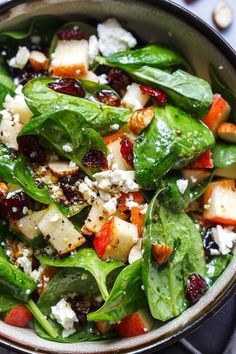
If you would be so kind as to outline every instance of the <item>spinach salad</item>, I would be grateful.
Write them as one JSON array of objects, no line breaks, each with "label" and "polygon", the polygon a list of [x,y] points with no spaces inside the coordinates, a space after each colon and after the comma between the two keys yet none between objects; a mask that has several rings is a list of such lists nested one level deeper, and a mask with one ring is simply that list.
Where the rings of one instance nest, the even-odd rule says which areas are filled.
[{"label": "spinach salad", "polygon": [[195,304],[221,275],[233,257],[233,247],[236,240],[236,122],[235,118],[236,96],[221,79],[216,67],[209,67],[212,86],[205,80],[196,76],[191,66],[183,55],[173,48],[159,43],[143,44],[112,18],[93,26],[80,22],[67,22],[55,16],[36,17],[20,29],[0,33],[1,58],[0,67],[0,262],[0,318],[8,325],[27,327],[32,320],[37,335],[48,340],[67,343],[140,335],[160,326]]}]

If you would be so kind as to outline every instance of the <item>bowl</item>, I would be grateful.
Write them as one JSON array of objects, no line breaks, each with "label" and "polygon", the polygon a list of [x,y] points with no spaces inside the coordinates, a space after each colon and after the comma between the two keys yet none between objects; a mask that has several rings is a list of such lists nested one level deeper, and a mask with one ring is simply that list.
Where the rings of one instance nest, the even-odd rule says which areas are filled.
[{"label": "bowl", "polygon": [[[1,1],[0,10],[0,30],[16,27],[26,20],[34,16],[45,14],[59,15],[70,18],[78,18],[86,20],[95,19],[99,21],[112,16],[117,18],[129,29],[135,33],[144,41],[156,41],[174,45],[189,59],[199,76],[208,79],[208,64],[212,63],[217,67],[221,68],[221,76],[234,91],[236,91],[236,53],[214,30],[196,16],[170,1],[160,0],[147,1],[135,0],[56,0]],[[50,342],[40,338],[30,329],[11,327],[0,321],[0,343],[4,346],[23,353],[50,353],[67,354],[74,353],[78,354],[95,353],[150,353],[158,350],[185,336],[202,324],[221,308],[235,291],[236,279],[236,256],[222,275],[201,300],[195,305],[191,307],[179,316],[160,327],[144,335],[125,339],[115,339],[97,342],[85,342],[73,344],[66,344]]]}]

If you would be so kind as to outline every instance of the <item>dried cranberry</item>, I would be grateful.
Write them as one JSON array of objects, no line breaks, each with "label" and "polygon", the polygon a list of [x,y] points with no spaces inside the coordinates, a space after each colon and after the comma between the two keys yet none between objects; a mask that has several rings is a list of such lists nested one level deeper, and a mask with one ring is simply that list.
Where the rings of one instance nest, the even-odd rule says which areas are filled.
[{"label": "dried cranberry", "polygon": [[34,136],[29,135],[25,136],[22,136],[18,137],[17,141],[18,141],[19,152],[27,156],[32,162],[39,163],[43,163],[46,159],[46,154],[44,150],[39,143],[36,137]]},{"label": "dried cranberry", "polygon": [[102,151],[98,150],[89,150],[84,156],[81,162],[83,165],[84,166],[90,168],[98,168],[107,169],[108,167],[108,163],[107,159],[105,155]]},{"label": "dried cranberry", "polygon": [[78,325],[82,326],[86,324],[87,322],[87,316],[89,312],[93,311],[96,307],[95,301],[91,298],[83,296],[78,296],[71,298],[67,298],[67,300],[70,304],[72,309],[75,313],[77,317],[78,321]]},{"label": "dried cranberry", "polygon": [[128,85],[132,84],[131,83],[131,79],[129,75],[123,71],[119,69],[115,68],[113,68],[109,70],[108,75],[108,84],[116,91],[120,94],[122,95],[126,89]]},{"label": "dried cranberry", "polygon": [[120,99],[114,92],[106,90],[101,90],[96,92],[96,97],[100,102],[110,106],[120,106],[121,101],[120,100]]},{"label": "dried cranberry", "polygon": [[186,297],[191,303],[195,303],[206,293],[207,289],[207,284],[203,277],[202,277],[198,274],[193,274],[188,277],[187,284]]},{"label": "dried cranberry", "polygon": [[57,92],[69,95],[83,98],[85,95],[84,89],[83,88],[78,80],[70,78],[63,78],[65,79],[60,79],[56,81],[49,83],[48,86],[51,89]]},{"label": "dried cranberry", "polygon": [[73,27],[69,28],[63,29],[57,32],[57,35],[60,40],[67,40],[65,41],[74,40],[80,40],[84,39],[87,40],[89,39],[89,35],[87,33],[80,31],[81,30],[77,27]]},{"label": "dried cranberry", "polygon": [[209,260],[212,256],[214,251],[218,251],[219,249],[218,245],[215,242],[213,238],[212,229],[210,228],[208,228],[204,230],[202,234],[203,244],[205,255]]},{"label": "dried cranberry", "polygon": [[31,201],[29,197],[23,192],[19,191],[14,193],[14,192],[10,193],[0,200],[0,213],[3,218],[10,219],[19,219],[24,216],[26,209],[31,207]]},{"label": "dried cranberry", "polygon": [[77,174],[78,175],[67,176],[63,177],[60,181],[60,186],[63,192],[63,193],[69,202],[73,202],[81,200],[83,200],[83,196],[82,195],[79,191],[76,185],[75,185],[77,181],[85,176],[85,174],[81,175]]},{"label": "dried cranberry", "polygon": [[120,145],[121,145],[120,150],[122,156],[129,165],[133,167],[133,157],[134,159],[133,152],[133,144],[130,139],[126,136],[124,136],[121,138]]},{"label": "dried cranberry", "polygon": [[147,86],[140,85],[140,89],[142,93],[156,98],[158,106],[161,107],[165,106],[167,102],[167,98],[166,94],[158,89],[155,89],[151,87]]}]

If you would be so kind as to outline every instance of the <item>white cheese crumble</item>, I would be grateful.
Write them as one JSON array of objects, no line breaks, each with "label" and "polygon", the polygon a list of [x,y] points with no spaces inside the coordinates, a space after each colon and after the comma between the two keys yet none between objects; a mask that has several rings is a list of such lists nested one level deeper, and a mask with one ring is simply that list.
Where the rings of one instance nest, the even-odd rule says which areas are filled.
[{"label": "white cheese crumble", "polygon": [[103,208],[110,215],[114,214],[116,212],[117,204],[117,198],[114,197],[110,199],[105,203],[104,202]]},{"label": "white cheese crumble", "polygon": [[86,201],[90,204],[92,204],[95,199],[97,198],[97,194],[84,182],[80,183],[79,187],[79,191],[83,196]]},{"label": "white cheese crumble", "polygon": [[62,149],[66,152],[72,152],[73,150],[70,144],[64,144],[62,147]]},{"label": "white cheese crumble", "polygon": [[131,33],[121,27],[120,23],[114,18],[110,18],[97,26],[99,50],[104,56],[108,56],[115,53],[135,47],[137,43],[137,41]]},{"label": "white cheese crumble", "polygon": [[23,47],[19,46],[18,50],[15,57],[11,58],[8,63],[10,67],[16,68],[23,69],[24,67],[27,63],[30,57],[30,51],[25,46]]},{"label": "white cheese crumble", "polygon": [[76,332],[76,330],[74,327],[74,322],[78,322],[78,320],[75,313],[72,309],[69,303],[64,300],[66,299],[61,299],[56,305],[51,307],[51,312],[50,316],[51,318],[56,320],[63,328],[62,337],[66,337]]},{"label": "white cheese crumble", "polygon": [[232,247],[233,249],[234,244],[236,241],[236,233],[231,230],[228,228],[224,228],[220,225],[218,225],[214,228],[212,228],[212,232],[214,241],[215,241],[219,248],[220,254],[221,252],[224,256],[225,255],[231,252]]},{"label": "white cheese crumble", "polygon": [[16,150],[18,149],[17,137],[19,133],[22,128],[22,124],[20,123],[19,122],[19,115],[13,115],[6,110],[2,110],[0,113],[2,117],[0,123],[0,138],[1,142],[5,144],[8,148],[12,148]]},{"label": "white cheese crumble", "polygon": [[180,193],[183,194],[184,194],[188,186],[188,180],[186,179],[180,179],[176,181],[177,186]]},{"label": "white cheese crumble", "polygon": [[42,279],[45,268],[45,266],[41,265],[40,265],[38,269],[33,270],[30,274],[30,275],[36,282],[40,282],[41,278]]},{"label": "white cheese crumble", "polygon": [[33,256],[32,255],[32,250],[27,248],[24,248],[22,252],[22,256],[17,258],[16,261],[19,266],[23,268],[23,269],[26,274],[30,274],[32,271],[32,261],[29,257]]},{"label": "white cheese crumble", "polygon": [[112,124],[110,127],[110,129],[116,131],[120,129],[120,128],[119,124]]},{"label": "white cheese crumble", "polygon": [[108,170],[109,171],[105,171],[97,173],[93,175],[97,183],[97,188],[109,193],[110,192],[114,192],[114,190],[116,190],[120,192],[126,193],[138,191],[140,189],[139,185],[135,182],[135,172],[133,171],[115,170],[114,171]]},{"label": "white cheese crumble", "polygon": [[99,54],[99,46],[97,37],[94,35],[93,35],[89,37],[88,47],[88,51],[89,63],[91,65],[94,63],[96,56],[100,55]]},{"label": "white cheese crumble", "polygon": [[108,78],[107,74],[103,73],[105,74],[102,74],[98,76],[98,80],[99,84],[104,85],[108,84]]}]

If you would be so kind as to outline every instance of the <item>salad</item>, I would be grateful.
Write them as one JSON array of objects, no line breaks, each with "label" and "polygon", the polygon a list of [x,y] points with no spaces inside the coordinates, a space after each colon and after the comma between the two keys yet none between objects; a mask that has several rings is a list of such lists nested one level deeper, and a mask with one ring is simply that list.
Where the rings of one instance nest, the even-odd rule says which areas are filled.
[{"label": "salad", "polygon": [[202,297],[223,272],[233,257],[233,248],[236,241],[236,96],[221,79],[218,68],[209,67],[211,84],[199,77],[183,55],[173,48],[159,43],[144,43],[126,29],[115,19],[111,18],[95,26],[80,22],[68,22],[53,16],[36,17],[22,29],[0,33],[0,103],[1,107],[0,132],[0,312],[2,320],[9,325],[27,328],[33,319],[35,333],[44,339],[66,343],[120,337],[128,337],[143,334],[178,316]]}]

